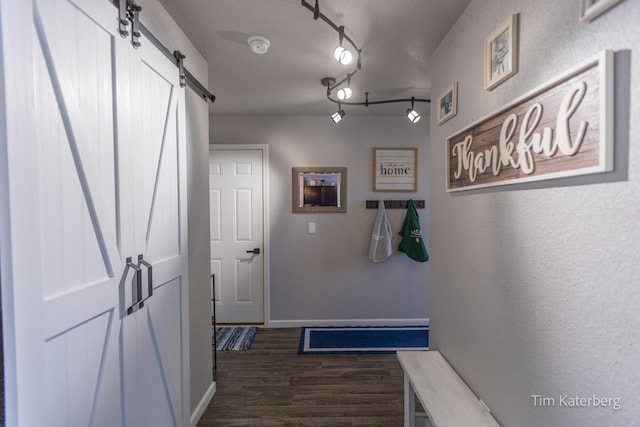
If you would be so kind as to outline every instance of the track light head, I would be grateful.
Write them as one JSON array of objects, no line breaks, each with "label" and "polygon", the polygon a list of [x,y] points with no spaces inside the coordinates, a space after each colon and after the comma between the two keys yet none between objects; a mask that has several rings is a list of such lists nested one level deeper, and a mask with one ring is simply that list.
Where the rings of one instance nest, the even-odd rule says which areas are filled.
[{"label": "track light head", "polygon": [[406,113],[409,120],[413,123],[417,123],[420,119],[421,118],[419,113],[414,110],[414,105],[415,97],[411,97],[411,107],[406,110]]},{"label": "track light head", "polygon": [[339,46],[334,49],[333,55],[336,60],[337,61],[344,65],[350,64],[353,58],[352,54],[349,50],[342,47],[344,36],[344,26],[340,26],[338,29],[339,37]]},{"label": "track light head", "polygon": [[336,47],[333,53],[334,58],[339,62],[344,65],[347,65],[351,63],[353,59],[353,56],[350,50],[346,49],[341,46],[337,46],[339,47]]},{"label": "track light head", "polygon": [[348,74],[346,80],[347,82],[345,87],[338,90],[337,95],[338,99],[341,101],[349,99],[353,95],[353,91],[350,89],[350,85],[352,74]]},{"label": "track light head", "polygon": [[407,116],[409,120],[413,123],[417,123],[420,119],[421,118],[420,114],[411,108],[408,108],[406,111]]},{"label": "track light head", "polygon": [[337,96],[340,101],[345,100],[351,98],[351,97],[353,93],[351,89],[348,87],[346,87],[339,90],[338,89]]},{"label": "track light head", "polygon": [[340,109],[340,107],[339,106],[339,110],[332,114],[331,118],[334,123],[335,124],[339,123],[345,115],[346,114],[344,110]]}]

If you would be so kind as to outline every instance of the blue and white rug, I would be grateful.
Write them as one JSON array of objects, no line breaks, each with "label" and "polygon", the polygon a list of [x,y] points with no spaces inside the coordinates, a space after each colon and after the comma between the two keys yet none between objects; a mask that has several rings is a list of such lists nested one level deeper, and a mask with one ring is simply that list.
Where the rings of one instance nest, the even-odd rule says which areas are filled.
[{"label": "blue and white rug", "polygon": [[[217,327],[215,333],[215,344],[216,350],[245,350],[250,349],[258,329],[257,327]],[[213,336],[213,327],[212,330],[212,346],[214,345]]]},{"label": "blue and white rug", "polygon": [[429,330],[428,326],[410,326],[406,327],[302,327],[299,349],[298,354],[360,353],[392,353],[402,350],[429,350]]}]

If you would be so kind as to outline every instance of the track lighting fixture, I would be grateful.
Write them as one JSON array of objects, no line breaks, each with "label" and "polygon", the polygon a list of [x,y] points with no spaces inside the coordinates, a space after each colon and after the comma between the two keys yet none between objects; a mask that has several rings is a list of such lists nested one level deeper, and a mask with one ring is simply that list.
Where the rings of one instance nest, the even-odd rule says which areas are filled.
[{"label": "track lighting fixture", "polygon": [[[411,108],[406,110],[407,116],[412,123],[416,123],[420,118],[420,114],[413,109],[414,102],[425,102],[430,103],[430,99],[411,98],[370,101],[368,96],[369,92],[365,92],[365,102],[345,101],[352,97],[353,92],[350,88],[350,79],[362,68],[361,55],[361,51],[350,37],[345,32],[344,26],[338,26],[328,18],[320,12],[318,0],[315,0],[315,5],[311,5],[305,0],[301,0],[301,5],[313,12],[313,20],[321,19],[331,27],[338,32],[340,45],[335,49],[333,54],[335,59],[344,65],[347,65],[353,61],[354,53],[350,50],[343,47],[343,41],[347,42],[353,47],[353,51],[357,57],[356,65],[355,69],[344,78],[336,83],[336,78],[330,77],[326,77],[321,80],[321,84],[327,88],[327,99],[338,104],[338,110],[332,116],[334,123],[337,123],[344,117],[345,113],[341,108],[341,104],[352,106],[363,106],[367,107],[371,105],[390,103],[407,102],[411,102]],[[337,99],[332,98],[332,91],[336,89],[347,81],[347,85],[337,90]]]},{"label": "track lighting fixture", "polygon": [[413,123],[415,123],[419,121],[421,117],[419,113],[414,110],[414,102],[415,100],[412,96],[411,103],[411,107],[406,110],[406,114],[407,114],[409,120]]}]

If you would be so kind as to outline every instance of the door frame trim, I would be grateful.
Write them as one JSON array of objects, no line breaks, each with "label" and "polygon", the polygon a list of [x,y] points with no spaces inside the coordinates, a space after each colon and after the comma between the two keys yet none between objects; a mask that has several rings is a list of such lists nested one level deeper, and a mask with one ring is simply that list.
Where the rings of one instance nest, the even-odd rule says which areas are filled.
[{"label": "door frame trim", "polygon": [[271,318],[270,313],[270,248],[269,215],[269,144],[209,144],[209,153],[219,150],[262,150],[262,166],[263,214],[263,288],[263,319],[264,327],[270,327]]}]

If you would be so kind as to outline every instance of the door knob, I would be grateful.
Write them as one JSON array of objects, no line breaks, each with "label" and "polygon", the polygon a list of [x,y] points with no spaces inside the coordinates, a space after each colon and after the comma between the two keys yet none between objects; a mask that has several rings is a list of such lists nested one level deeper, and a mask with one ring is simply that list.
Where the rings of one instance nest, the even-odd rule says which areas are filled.
[{"label": "door knob", "polygon": [[258,255],[259,253],[260,255],[260,248],[255,248],[252,250],[247,250],[246,253],[250,253]]}]

